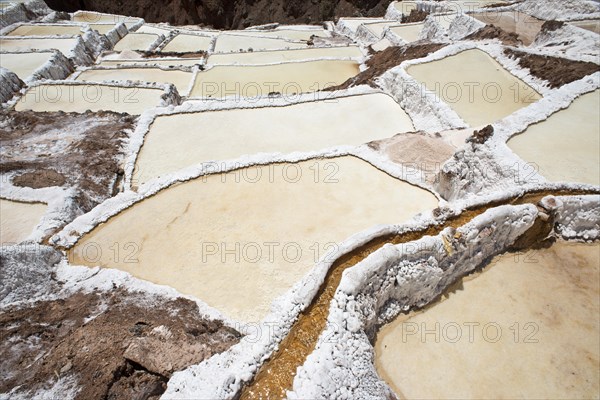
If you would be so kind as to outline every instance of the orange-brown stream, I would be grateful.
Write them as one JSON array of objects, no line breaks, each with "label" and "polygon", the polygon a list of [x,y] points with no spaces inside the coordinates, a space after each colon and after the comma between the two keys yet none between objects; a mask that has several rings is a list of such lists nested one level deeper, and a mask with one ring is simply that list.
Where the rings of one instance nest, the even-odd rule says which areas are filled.
[{"label": "orange-brown stream", "polygon": [[311,305],[299,315],[297,322],[293,325],[289,333],[281,342],[278,349],[259,370],[253,381],[243,388],[239,398],[243,400],[250,399],[281,399],[286,397],[286,391],[291,389],[297,368],[303,364],[308,356],[315,348],[318,338],[325,327],[329,312],[329,305],[341,280],[342,274],[346,269],[355,265],[386,244],[401,244],[420,239],[421,237],[437,235],[447,227],[457,228],[465,224],[488,209],[502,205],[537,204],[544,196],[578,195],[596,193],[588,191],[566,191],[539,191],[530,193],[523,196],[471,208],[464,211],[459,215],[451,218],[445,222],[416,231],[407,232],[395,235],[389,235],[376,238],[351,252],[340,257],[333,264],[327,274],[325,280]]}]

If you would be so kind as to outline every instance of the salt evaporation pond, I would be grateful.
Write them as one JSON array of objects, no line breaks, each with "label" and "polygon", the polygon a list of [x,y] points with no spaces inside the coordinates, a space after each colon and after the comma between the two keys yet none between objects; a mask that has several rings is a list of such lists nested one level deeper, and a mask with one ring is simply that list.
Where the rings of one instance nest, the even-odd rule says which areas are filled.
[{"label": "salt evaporation pond", "polygon": [[428,90],[435,92],[438,98],[444,101],[467,123],[473,127],[477,127],[495,122],[542,98],[535,90],[505,70],[499,63],[486,53],[478,49],[471,49],[443,59],[421,64],[413,65],[407,68],[407,72],[426,86]]},{"label": "salt evaporation pond", "polygon": [[159,105],[164,91],[160,89],[133,87],[124,87],[93,84],[51,85],[42,84],[31,88],[20,98],[15,107],[16,111],[30,110],[40,112],[55,112],[59,111],[83,113],[87,110],[96,111],[111,111],[139,115],[145,110]]},{"label": "salt evaporation pond", "polygon": [[176,67],[180,66],[189,67],[196,65],[202,64],[203,60],[202,58],[142,58],[138,59],[104,59],[100,61],[98,65],[107,67],[116,66],[133,66],[131,65],[148,66],[157,65],[169,67]]},{"label": "salt evaporation pond", "polygon": [[422,311],[402,316],[381,329],[375,343],[375,363],[379,374],[399,395],[409,399],[427,399],[572,398],[593,398],[599,394],[600,330],[600,245],[558,243],[550,248],[500,256],[481,273],[466,278],[440,301]]},{"label": "salt evaporation pond", "polygon": [[339,22],[343,22],[346,27],[354,34],[355,34],[359,27],[364,24],[371,23],[387,23],[391,21],[379,18],[340,18]]},{"label": "salt evaporation pond", "polygon": [[37,36],[60,35],[78,35],[82,33],[83,26],[77,25],[55,24],[24,24],[19,26],[7,34],[10,36]]},{"label": "salt evaporation pond", "polygon": [[492,24],[499,27],[508,32],[517,33],[524,45],[528,46],[534,41],[544,22],[526,14],[514,11],[497,12],[491,11],[487,11],[482,13],[474,14],[471,16],[487,24]]},{"label": "salt evaporation pond", "polygon": [[18,51],[45,50],[55,49],[58,50],[65,55],[68,55],[77,43],[77,37],[67,38],[38,38],[4,37],[0,39],[0,47],[3,52]]},{"label": "salt evaporation pond", "polygon": [[412,24],[405,24],[391,27],[389,30],[398,36],[406,42],[409,43],[419,40],[422,29],[423,29],[424,23],[416,23]]},{"label": "salt evaporation pond", "polygon": [[97,31],[101,34],[106,34],[110,31],[116,28],[116,24],[106,23],[100,23],[96,24],[89,24],[90,28]]},{"label": "salt evaporation pond", "polygon": [[111,14],[107,14],[94,12],[84,11],[77,11],[73,16],[72,20],[76,22],[82,22],[90,24],[95,23],[112,23],[114,24],[123,23],[129,28],[139,23],[141,19],[133,17]]},{"label": "salt evaporation pond", "polygon": [[136,32],[143,33],[150,33],[162,35],[167,35],[172,32],[172,29],[162,28],[162,27],[151,25],[145,24],[136,30]]},{"label": "salt evaporation pond", "polygon": [[401,13],[405,15],[409,15],[412,11],[417,9],[417,5],[415,1],[395,1],[394,4],[394,8]]},{"label": "salt evaporation pond", "polygon": [[20,243],[28,238],[33,232],[36,227],[40,222],[46,211],[48,205],[41,203],[28,203],[12,201],[4,199],[0,199],[0,245],[3,246]]},{"label": "salt evaporation pond", "polygon": [[76,80],[81,81],[97,82],[108,81],[135,81],[165,83],[172,83],[177,89],[180,95],[187,95],[192,79],[193,74],[189,72],[173,70],[163,70],[159,68],[114,68],[110,69],[92,69],[86,70],[77,76]]},{"label": "salt evaporation pond", "polygon": [[358,46],[342,46],[338,47],[332,47],[312,48],[293,50],[262,51],[241,53],[219,53],[210,55],[207,62],[209,66],[220,65],[231,65],[235,64],[246,65],[255,65],[296,61],[326,58],[360,58],[364,56]]},{"label": "salt evaporation pond", "polygon": [[239,35],[260,37],[277,38],[306,41],[310,40],[312,36],[323,37],[330,36],[329,32],[323,29],[289,29],[281,28],[283,29],[267,30],[241,30],[231,31],[232,34]]},{"label": "salt evaporation pond", "polygon": [[228,96],[252,98],[277,93],[289,96],[302,93],[319,91],[325,88],[338,85],[359,73],[359,64],[355,61],[329,60],[287,63],[272,65],[242,66],[216,66],[208,70],[199,72],[194,83],[190,96],[195,97],[220,99]]},{"label": "salt evaporation pond", "polygon": [[403,222],[420,212],[437,207],[437,199],[428,192],[393,178],[362,160],[351,156],[332,159],[316,159],[296,164],[276,164],[243,169],[226,174],[217,174],[172,186],[122,212],[84,236],[68,253],[73,265],[99,266],[124,270],[139,278],[170,286],[185,294],[196,296],[230,317],[246,322],[259,322],[267,315],[272,301],[287,291],[314,266],[316,259],[323,257],[349,236],[378,224]]},{"label": "salt evaporation pond", "polygon": [[159,35],[147,33],[128,33],[125,37],[120,40],[114,47],[115,52],[116,51],[132,50],[137,51],[145,51],[149,50],[151,45],[157,41],[159,37]]},{"label": "salt evaporation pond", "polygon": [[[141,184],[192,165],[213,160],[223,160],[234,159],[246,154],[304,151],[314,151],[338,145],[358,145],[374,140],[390,137],[400,132],[413,131],[413,126],[409,117],[390,96],[379,93],[297,104],[283,107],[272,107],[178,114],[156,118],[145,138],[144,144],[138,157],[134,174],[135,184]],[[335,119],[337,124],[330,124]]]},{"label": "salt evaporation pond", "polygon": [[220,34],[217,39],[214,52],[219,53],[236,52],[251,51],[264,50],[287,49],[307,48],[306,42],[294,42],[281,39],[265,37],[256,37],[243,35],[225,34]]},{"label": "salt evaporation pond", "polygon": [[600,20],[581,20],[583,21],[578,21],[568,22],[571,24],[581,28],[595,33],[600,34]]},{"label": "salt evaporation pond", "polygon": [[586,183],[600,186],[600,113],[600,91],[594,91],[578,98],[567,109],[557,112],[544,121],[531,126],[524,132],[509,140],[508,145],[516,154],[529,163],[543,176],[550,181],[575,182]]},{"label": "salt evaporation pond", "polygon": [[50,60],[54,53],[52,52],[32,52],[30,53],[2,53],[0,56],[0,66],[9,70],[16,74],[21,80],[23,80],[32,75],[34,71],[41,67],[45,63]]},{"label": "salt evaporation pond", "polygon": [[189,52],[196,52],[207,51],[210,47],[213,37],[211,36],[206,36],[186,34],[179,34],[173,38],[161,51],[166,52],[178,52],[182,53]]}]

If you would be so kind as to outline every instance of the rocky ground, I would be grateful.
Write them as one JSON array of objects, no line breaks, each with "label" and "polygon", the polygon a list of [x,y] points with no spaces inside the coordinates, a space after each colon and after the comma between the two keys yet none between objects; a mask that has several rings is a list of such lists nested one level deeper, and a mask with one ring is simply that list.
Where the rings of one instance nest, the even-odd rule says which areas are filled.
[{"label": "rocky ground", "polygon": [[118,192],[120,180],[123,175],[122,162],[124,154],[123,141],[127,139],[135,126],[136,118],[129,115],[107,112],[78,114],[74,113],[50,113],[2,111],[0,115],[0,173],[8,177],[14,186],[38,189],[53,186],[75,189],[75,193],[71,205],[71,215],[78,215],[88,211],[101,202]]},{"label": "rocky ground", "polygon": [[391,0],[321,0],[315,1],[293,0],[213,0],[209,1],[167,0],[159,2],[148,0],[136,0],[124,2],[117,2],[110,0],[48,0],[47,3],[52,9],[71,12],[81,9],[122,15],[126,15],[145,18],[146,22],[168,22],[174,25],[200,24],[210,26],[219,29],[235,29],[269,23],[276,21],[280,23],[316,23],[345,16],[383,16]]},{"label": "rocky ground", "polygon": [[0,311],[0,356],[3,361],[0,367],[0,392],[16,394],[27,397],[54,386],[61,380],[65,386],[75,385],[78,399],[155,399],[165,391],[167,382],[172,373],[198,363],[216,353],[222,352],[239,341],[240,335],[220,322],[204,319],[199,313],[196,303],[185,299],[170,300],[147,294],[118,289],[108,292],[78,292],[68,297],[5,308]]}]

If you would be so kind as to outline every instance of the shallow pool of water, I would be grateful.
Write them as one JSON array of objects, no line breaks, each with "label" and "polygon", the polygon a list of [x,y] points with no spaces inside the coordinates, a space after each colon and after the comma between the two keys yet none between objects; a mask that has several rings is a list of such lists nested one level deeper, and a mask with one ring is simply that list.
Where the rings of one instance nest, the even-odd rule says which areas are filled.
[{"label": "shallow pool of water", "polygon": [[401,38],[408,43],[410,43],[419,40],[422,29],[423,29],[424,23],[417,23],[413,24],[407,24],[396,26],[391,27],[389,30]]},{"label": "shallow pool of water", "polygon": [[499,27],[508,32],[517,33],[524,45],[528,46],[534,41],[544,22],[526,14],[514,11],[498,12],[492,10],[482,13],[474,14],[471,16],[487,24],[491,24]]},{"label": "shallow pool of water", "polygon": [[380,330],[375,345],[375,363],[379,374],[398,394],[410,399],[575,398],[593,398],[599,394],[600,330],[600,287],[599,283],[600,245],[556,243],[551,248],[500,256],[482,272],[466,278],[440,301],[422,311],[398,318]]},{"label": "shallow pool of water", "polygon": [[435,92],[439,101],[444,101],[467,123],[473,128],[495,122],[536,101],[542,97],[535,90],[511,74],[489,55],[479,49],[472,49],[440,60],[411,66],[407,69],[408,73],[425,85],[428,90]]},{"label": "shallow pool of water", "polygon": [[115,66],[127,66],[138,65],[149,66],[153,65],[170,66],[192,66],[202,64],[203,58],[146,58],[144,59],[105,59],[100,62],[99,65],[108,67]]},{"label": "shallow pool of water", "polygon": [[151,45],[156,42],[159,37],[159,35],[148,33],[137,33],[129,33],[124,37],[114,46],[114,50],[117,51],[131,50],[138,51],[145,51],[149,50]]},{"label": "shallow pool of water", "polygon": [[87,110],[96,111],[103,110],[107,111],[124,112],[137,116],[147,109],[158,106],[164,91],[159,89],[132,87],[120,87],[82,84],[71,85],[41,85],[30,88],[19,100],[15,107],[15,111],[29,110],[41,112],[54,112],[58,111],[83,113]]},{"label": "shallow pool of water", "polygon": [[583,29],[585,29],[595,33],[600,34],[600,20],[584,20],[580,21],[574,21],[569,23],[573,25],[574,25]]},{"label": "shallow pool of water", "polygon": [[516,136],[509,140],[508,145],[516,154],[529,163],[543,176],[551,181],[574,182],[587,183],[600,186],[600,113],[600,90],[584,95],[575,100],[570,107],[554,114],[544,121],[531,126],[523,133]]},{"label": "shallow pool of water", "polygon": [[364,24],[377,23],[386,23],[391,21],[379,18],[340,18],[340,21],[343,21],[346,27],[354,34],[360,26]]},{"label": "shallow pool of water", "polygon": [[272,65],[240,66],[216,66],[208,70],[198,73],[190,96],[195,97],[220,99],[226,97],[238,97],[253,98],[278,93],[290,96],[296,94],[319,91],[327,87],[338,85],[359,73],[359,64],[355,61],[329,60],[287,63]]},{"label": "shallow pool of water", "polygon": [[84,71],[77,77],[78,81],[100,82],[107,81],[135,81],[165,83],[172,83],[176,87],[179,94],[185,96],[189,89],[193,75],[191,72],[163,70],[159,68],[116,68],[112,69],[92,69]]},{"label": "shallow pool of water", "polygon": [[294,42],[281,39],[265,37],[256,37],[244,35],[220,34],[217,39],[215,49],[215,53],[243,52],[248,51],[270,50],[281,49],[291,49],[306,48],[307,44],[303,42]]},{"label": "shallow pool of water", "polygon": [[77,11],[73,16],[72,20],[76,22],[82,22],[91,24],[96,23],[111,23],[115,24],[119,23],[123,23],[129,28],[138,23],[140,20],[139,18],[120,15],[100,13],[85,11]]},{"label": "shallow pool of water", "polygon": [[151,126],[138,158],[134,175],[135,184],[140,185],[150,180],[198,163],[236,158],[248,154],[319,150],[338,145],[358,145],[374,140],[390,137],[400,132],[413,131],[413,126],[409,117],[391,97],[384,94],[371,94],[298,104],[289,106],[179,114],[158,117]]},{"label": "shallow pool of water", "polygon": [[65,55],[68,55],[75,46],[77,42],[77,37],[69,38],[13,38],[5,37],[0,39],[0,48],[3,52],[18,51],[29,51],[34,49],[41,50],[47,50],[54,49],[58,50]]},{"label": "shallow pool of water", "polygon": [[438,201],[430,193],[395,179],[357,158],[344,157],[328,160],[311,160],[296,164],[281,164],[243,169],[223,175],[213,175],[171,187],[121,213],[83,237],[68,253],[74,264],[119,268],[143,279],[173,287],[182,293],[196,296],[230,317],[247,322],[258,322],[265,317],[273,300],[285,292],[312,268],[316,260],[352,234],[381,223],[399,223],[422,211],[436,207]]},{"label": "shallow pool of water", "polygon": [[75,25],[55,24],[51,25],[39,24],[23,24],[7,34],[10,36],[37,36],[60,35],[77,35],[81,34],[82,26]]},{"label": "shallow pool of water", "polygon": [[273,38],[279,38],[291,40],[299,40],[306,41],[310,40],[312,36],[325,37],[330,36],[329,32],[323,29],[291,29],[279,28],[281,29],[267,30],[241,30],[231,31],[232,34],[249,36]]},{"label": "shallow pool of water", "polygon": [[108,23],[99,23],[95,24],[89,24],[90,28],[97,31],[101,34],[106,34],[110,31],[116,28],[116,24]]},{"label": "shallow pool of water", "polygon": [[342,47],[332,47],[312,48],[293,50],[260,51],[256,52],[238,53],[227,53],[213,54],[209,57],[207,62],[209,66],[218,65],[231,65],[235,64],[246,65],[254,65],[306,60],[322,58],[359,58],[364,56],[359,47],[355,46],[344,46]]},{"label": "shallow pool of water", "polygon": [[20,243],[29,237],[40,222],[46,211],[48,205],[41,203],[26,203],[0,199],[0,245],[4,246],[7,245]]},{"label": "shallow pool of water", "polygon": [[206,51],[208,50],[213,39],[214,38],[210,36],[206,36],[183,34],[179,34],[168,43],[161,51],[168,52],[195,52]]},{"label": "shallow pool of water", "polygon": [[46,62],[51,58],[54,53],[50,52],[42,52],[38,53],[2,53],[0,56],[0,66],[14,72],[22,80],[23,80],[32,75],[34,71],[41,67]]}]

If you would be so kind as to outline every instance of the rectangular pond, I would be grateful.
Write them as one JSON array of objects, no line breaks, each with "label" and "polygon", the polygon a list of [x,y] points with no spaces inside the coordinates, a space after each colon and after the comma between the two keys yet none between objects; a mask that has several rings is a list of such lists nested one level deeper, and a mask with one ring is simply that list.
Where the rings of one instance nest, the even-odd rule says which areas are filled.
[{"label": "rectangular pond", "polygon": [[552,115],[545,121],[530,126],[527,130],[508,141],[508,145],[516,154],[529,163],[532,168],[531,172],[535,171],[551,181],[588,183],[594,185],[600,186],[600,112],[600,92],[599,90],[583,95],[574,101],[571,106]]},{"label": "rectangular pond", "polygon": [[15,111],[29,110],[41,112],[54,112],[58,111],[83,113],[87,110],[96,111],[102,110],[107,111],[122,112],[137,115],[148,109],[159,105],[164,91],[160,89],[133,87],[123,87],[81,83],[68,85],[60,84],[44,84],[32,87],[20,98],[15,106]]},{"label": "rectangular pond", "polygon": [[224,33],[219,35],[216,42],[215,51],[217,53],[239,52],[265,50],[286,49],[293,49],[306,48],[308,45],[304,42],[294,42],[276,38],[262,37],[257,37],[245,35],[224,34]]},{"label": "rectangular pond", "polygon": [[137,160],[134,176],[135,185],[141,184],[192,165],[213,160],[225,160],[258,153],[290,153],[296,151],[314,151],[338,145],[358,145],[374,140],[390,137],[400,132],[413,131],[413,126],[409,117],[390,96],[379,93],[374,94],[346,97],[279,107],[270,107],[167,115],[157,117],[151,126]]},{"label": "rectangular pond", "polygon": [[235,64],[246,65],[254,65],[306,60],[322,58],[359,58],[363,57],[363,53],[358,46],[341,46],[339,47],[333,47],[311,48],[292,50],[261,51],[241,53],[219,53],[210,55],[207,62],[208,66],[221,65],[231,65]]},{"label": "rectangular pond", "polygon": [[22,81],[33,74],[33,72],[50,60],[54,53],[52,52],[34,52],[30,53],[2,53],[0,56],[0,66],[14,72]]},{"label": "rectangular pond", "polygon": [[185,96],[187,93],[192,80],[193,74],[189,72],[173,70],[163,70],[159,68],[112,68],[110,69],[92,69],[86,70],[77,76],[76,80],[81,81],[97,82],[118,81],[134,81],[164,83],[171,83],[176,87],[179,94]]},{"label": "rectangular pond", "polygon": [[20,243],[29,237],[40,222],[47,209],[47,205],[42,203],[28,203],[12,201],[4,199],[0,199],[0,214],[3,218],[0,218],[0,245],[3,246]]},{"label": "rectangular pond", "polygon": [[289,95],[318,91],[325,88],[338,85],[359,73],[359,64],[355,61],[327,60],[287,63],[272,65],[235,66],[216,66],[208,70],[199,72],[190,95],[194,97],[220,99],[226,97],[241,97],[252,98],[277,93]]},{"label": "rectangular pond", "polygon": [[504,255],[496,258],[484,271],[465,278],[437,302],[421,311],[401,316],[380,330],[375,343],[375,363],[378,373],[403,399],[503,399],[592,398],[599,394],[600,326],[600,245],[559,243],[547,249]]},{"label": "rectangular pond", "polygon": [[501,119],[524,107],[536,102],[541,97],[535,90],[503,68],[499,63],[486,53],[478,49],[471,49],[443,59],[408,67],[407,72],[437,95],[438,101],[444,101],[468,124],[473,127],[477,127],[489,124]]},{"label": "rectangular pond", "polygon": [[268,166],[246,168],[226,174],[217,174],[172,186],[118,214],[83,237],[68,253],[73,265],[99,266],[124,270],[139,278],[172,287],[183,293],[197,297],[232,318],[248,323],[259,323],[269,312],[271,303],[288,290],[312,268],[317,260],[336,249],[338,243],[356,233],[378,224],[403,222],[424,210],[435,208],[439,202],[431,193],[393,178],[362,160],[352,157],[310,160],[296,164],[275,164]]}]

